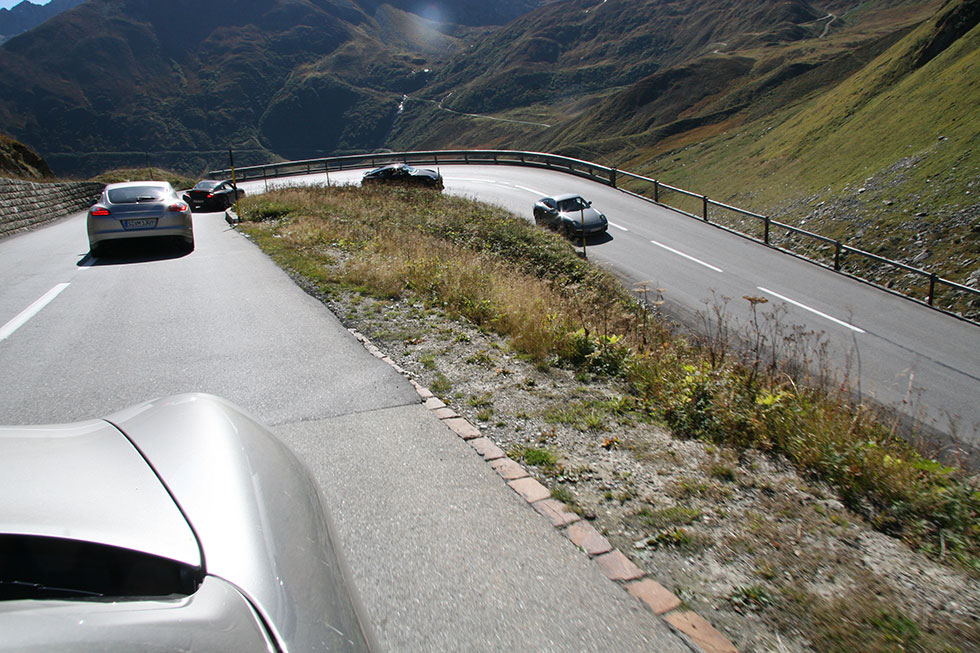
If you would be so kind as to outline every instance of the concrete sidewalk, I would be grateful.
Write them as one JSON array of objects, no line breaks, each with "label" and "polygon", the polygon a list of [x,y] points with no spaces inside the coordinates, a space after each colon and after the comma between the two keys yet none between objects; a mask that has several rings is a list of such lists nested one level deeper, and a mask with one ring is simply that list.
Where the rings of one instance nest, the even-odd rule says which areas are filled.
[{"label": "concrete sidewalk", "polygon": [[507,484],[477,451],[420,403],[274,427],[275,432],[307,461],[321,485],[366,610],[380,643],[391,651],[692,651],[701,650],[604,573],[602,568]]}]

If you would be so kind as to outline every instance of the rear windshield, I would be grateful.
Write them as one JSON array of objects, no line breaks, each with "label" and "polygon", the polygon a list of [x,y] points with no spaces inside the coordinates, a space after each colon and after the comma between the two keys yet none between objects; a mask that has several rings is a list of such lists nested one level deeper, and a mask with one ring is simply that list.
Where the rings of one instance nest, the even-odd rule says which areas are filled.
[{"label": "rear windshield", "polygon": [[209,190],[213,188],[219,184],[219,181],[209,180],[204,180],[199,182],[198,182],[194,188],[194,190]]},{"label": "rear windshield", "polygon": [[118,204],[159,201],[165,199],[168,195],[165,188],[158,186],[133,186],[108,190],[108,198],[111,203]]},{"label": "rear windshield", "polygon": [[13,600],[122,597],[159,597],[194,594],[205,575],[202,569],[141,552],[105,545],[60,538],[6,534],[0,536],[0,601]]}]

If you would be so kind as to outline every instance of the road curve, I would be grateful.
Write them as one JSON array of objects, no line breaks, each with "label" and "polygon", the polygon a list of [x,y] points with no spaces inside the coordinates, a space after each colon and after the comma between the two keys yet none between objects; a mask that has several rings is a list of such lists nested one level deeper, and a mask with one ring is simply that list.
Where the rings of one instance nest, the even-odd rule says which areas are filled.
[{"label": "road curve", "polygon": [[420,403],[420,396],[404,377],[365,350],[325,306],[301,290],[253,244],[226,224],[221,213],[194,215],[196,250],[187,256],[151,249],[129,258],[105,260],[88,257],[84,213],[0,242],[0,424],[58,423],[99,417],[150,398],[184,392],[206,392],[225,396],[265,422],[307,462],[323,490],[370,623],[383,650],[692,651],[691,647],[662,620],[607,577],[594,563],[504,483],[479,455]]},{"label": "road curve", "polygon": [[[587,249],[590,259],[607,267],[630,285],[645,283],[652,289],[661,289],[669,312],[684,323],[697,324],[721,302],[734,324],[746,325],[751,318],[748,297],[765,297],[764,312],[778,311],[782,332],[808,332],[815,349],[825,349],[824,364],[868,399],[912,419],[932,446],[974,468],[980,463],[980,327],[910,301],[604,185],[559,172],[512,166],[457,165],[440,167],[448,192],[495,203],[531,220],[531,205],[540,196],[569,192],[580,192],[607,214],[611,224],[608,240],[592,242]],[[276,180],[273,184],[318,183],[357,183],[361,172],[354,170]],[[253,192],[261,192],[268,187],[265,181],[242,184]]]}]

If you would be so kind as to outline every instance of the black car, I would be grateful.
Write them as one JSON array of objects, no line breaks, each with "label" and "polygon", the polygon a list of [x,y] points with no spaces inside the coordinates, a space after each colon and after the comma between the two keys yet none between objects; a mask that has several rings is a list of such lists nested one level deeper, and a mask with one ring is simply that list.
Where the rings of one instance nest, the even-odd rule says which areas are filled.
[{"label": "black car", "polygon": [[362,178],[362,185],[381,184],[420,186],[442,190],[444,187],[442,175],[435,170],[415,168],[404,163],[394,163],[374,169],[364,174]]},{"label": "black car", "polygon": [[245,191],[239,188],[230,180],[202,180],[192,189],[184,193],[183,198],[191,207],[192,211],[221,211],[233,205],[239,199],[245,196]]}]

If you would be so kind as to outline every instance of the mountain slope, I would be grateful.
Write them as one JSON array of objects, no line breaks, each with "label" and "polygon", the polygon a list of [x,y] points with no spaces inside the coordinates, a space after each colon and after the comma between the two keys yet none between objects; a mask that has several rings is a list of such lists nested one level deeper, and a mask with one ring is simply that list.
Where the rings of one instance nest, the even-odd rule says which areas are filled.
[{"label": "mountain slope", "polygon": [[28,0],[24,0],[10,9],[0,8],[0,43],[37,26],[56,15],[82,3],[85,0],[51,0],[45,5],[34,4]]},{"label": "mountain slope", "polygon": [[[503,147],[556,152],[617,166],[797,224],[865,249],[980,288],[980,160],[974,155],[980,143],[980,43],[976,32],[980,14],[978,0],[840,3],[764,2],[717,3],[702,13],[689,1],[615,3],[570,2],[579,12],[556,12],[557,6],[548,6],[494,33],[485,44],[452,59],[425,90],[408,107],[393,132],[389,147]],[[608,53],[640,43],[617,69]],[[575,38],[552,40],[551,51],[540,41],[548,34],[567,34]],[[634,41],[640,22],[649,21],[645,42]],[[475,119],[446,109],[487,115]]]},{"label": "mountain slope", "polygon": [[39,179],[52,176],[51,172],[44,160],[29,148],[4,134],[0,134],[0,177],[11,177],[25,179]]},{"label": "mountain slope", "polygon": [[240,152],[240,162],[266,161],[276,156],[301,157],[378,146],[390,126],[402,94],[419,88],[430,62],[459,46],[459,36],[540,6],[543,0],[517,0],[491,5],[473,0],[424,4],[370,0],[211,0],[205,3],[189,0],[91,0],[8,42],[0,50],[0,125],[44,154],[53,167],[65,173],[91,174],[107,168],[144,163],[151,154],[156,164],[193,170],[221,163],[229,146]]},{"label": "mountain slope", "polygon": [[980,3],[955,0],[830,89],[770,114],[720,124],[654,143],[633,154],[631,162],[654,176],[741,206],[765,212],[886,257],[931,270],[976,288],[980,285],[980,160],[974,155],[980,145],[980,33]]}]

